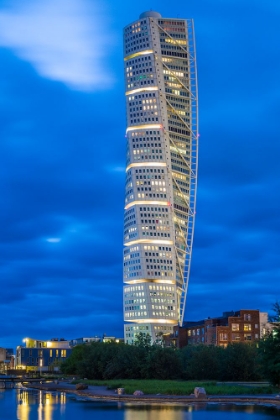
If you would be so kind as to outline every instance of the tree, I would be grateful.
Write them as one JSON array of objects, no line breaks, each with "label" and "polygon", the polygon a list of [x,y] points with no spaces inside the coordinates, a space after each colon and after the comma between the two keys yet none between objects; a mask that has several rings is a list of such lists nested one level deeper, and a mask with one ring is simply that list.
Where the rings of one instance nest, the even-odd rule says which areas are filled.
[{"label": "tree", "polygon": [[272,308],[275,314],[275,315],[270,316],[270,321],[278,331],[279,333],[280,325],[280,302],[275,302]]},{"label": "tree", "polygon": [[265,377],[271,381],[275,386],[280,386],[280,303],[276,302],[273,306],[274,315],[270,317],[270,321],[272,325],[272,330],[267,334],[263,338],[260,342],[260,355],[262,366],[263,373]]},{"label": "tree", "polygon": [[145,361],[147,353],[147,351],[144,347],[138,346],[134,346],[126,344],[119,344],[115,349],[113,357],[109,358],[105,369],[103,375],[104,379],[138,379],[142,378],[142,370],[145,365]]},{"label": "tree", "polygon": [[191,379],[200,380],[209,379],[207,380],[219,379],[219,369],[221,357],[221,353],[225,350],[223,349],[212,345],[208,346],[202,344],[198,345],[189,345],[180,350],[183,368],[183,375],[184,379],[191,380]]},{"label": "tree", "polygon": [[159,345],[153,345],[150,350],[146,355],[145,364],[142,365],[142,377],[146,379],[158,379],[162,380],[173,379],[177,379],[181,377],[182,369],[181,358],[180,360],[179,351],[172,349],[168,348],[164,348]]},{"label": "tree", "polygon": [[221,354],[221,358],[219,362],[220,366],[220,379],[226,381],[255,381],[261,379],[258,370],[258,349],[255,343],[241,343],[232,343],[227,346]]},{"label": "tree", "polygon": [[155,345],[159,346],[164,347],[164,344],[163,333],[164,332],[161,331],[157,332],[156,336],[156,339],[153,344],[154,345]]},{"label": "tree", "polygon": [[151,347],[151,337],[149,333],[146,334],[142,332],[139,332],[139,333],[135,335],[136,341],[135,339],[134,345],[140,347],[148,348]]},{"label": "tree", "polygon": [[82,344],[83,345],[78,345],[74,347],[72,352],[70,356],[61,364],[61,369],[62,373],[69,374],[78,374],[78,365],[84,358],[85,357],[86,345]]}]

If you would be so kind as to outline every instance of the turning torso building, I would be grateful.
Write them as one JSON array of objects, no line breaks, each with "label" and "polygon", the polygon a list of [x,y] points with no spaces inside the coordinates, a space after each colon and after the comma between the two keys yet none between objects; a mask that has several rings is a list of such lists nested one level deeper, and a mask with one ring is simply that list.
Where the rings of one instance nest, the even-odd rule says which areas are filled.
[{"label": "turning torso building", "polygon": [[173,332],[173,326],[183,322],[191,259],[194,228],[197,176],[198,130],[198,104],[194,28],[192,19],[163,18],[158,12],[149,11],[141,14],[139,19],[124,28],[124,62],[127,128],[126,132],[127,142],[125,205],[124,226],[124,332],[125,342],[134,343],[135,335],[141,332],[150,334],[153,342],[161,335]]}]

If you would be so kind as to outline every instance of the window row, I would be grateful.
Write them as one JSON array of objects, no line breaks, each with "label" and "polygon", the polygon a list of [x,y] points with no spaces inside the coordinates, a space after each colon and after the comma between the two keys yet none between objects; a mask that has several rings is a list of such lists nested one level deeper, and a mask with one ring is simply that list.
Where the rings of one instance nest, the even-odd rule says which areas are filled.
[{"label": "window row", "polygon": [[125,318],[134,317],[147,316],[147,312],[145,311],[143,312],[125,312]]},{"label": "window row", "polygon": [[151,236],[166,237],[170,238],[170,234],[169,233],[149,232],[144,232],[146,231],[142,232],[142,235],[145,236]]}]

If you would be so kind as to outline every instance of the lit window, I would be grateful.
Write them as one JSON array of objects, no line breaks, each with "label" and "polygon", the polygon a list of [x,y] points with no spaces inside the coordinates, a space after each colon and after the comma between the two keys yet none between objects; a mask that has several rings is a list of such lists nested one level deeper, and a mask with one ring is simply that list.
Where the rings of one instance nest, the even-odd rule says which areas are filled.
[{"label": "lit window", "polygon": [[250,334],[244,334],[244,340],[247,341],[251,341],[252,339],[252,335]]},{"label": "lit window", "polygon": [[220,341],[227,341],[228,339],[228,334],[226,333],[220,333],[219,336]]},{"label": "lit window", "polygon": [[232,326],[232,331],[239,331],[239,324],[235,323],[233,323]]},{"label": "lit window", "polygon": [[233,333],[232,336],[232,341],[240,341],[240,337],[239,333]]},{"label": "lit window", "polygon": [[244,331],[251,331],[251,324],[244,324]]}]

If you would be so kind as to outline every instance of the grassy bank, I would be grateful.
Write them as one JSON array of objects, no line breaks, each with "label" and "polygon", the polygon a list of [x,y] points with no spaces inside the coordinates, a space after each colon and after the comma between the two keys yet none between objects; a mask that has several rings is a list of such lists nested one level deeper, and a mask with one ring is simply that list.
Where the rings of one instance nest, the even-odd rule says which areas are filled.
[{"label": "grassy bank", "polygon": [[261,394],[271,394],[277,392],[272,386],[258,385],[252,385],[248,386],[244,385],[228,384],[218,384],[213,381],[209,381],[205,382],[201,381],[187,381],[165,380],[87,380],[82,382],[92,385],[104,385],[111,389],[124,388],[126,394],[132,394],[136,390],[140,390],[147,394],[181,395],[190,395],[196,386],[204,387],[208,395],[243,395],[248,394],[252,395]]}]

